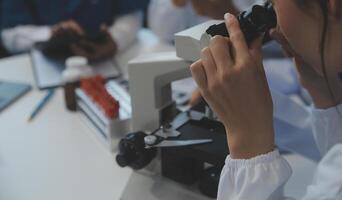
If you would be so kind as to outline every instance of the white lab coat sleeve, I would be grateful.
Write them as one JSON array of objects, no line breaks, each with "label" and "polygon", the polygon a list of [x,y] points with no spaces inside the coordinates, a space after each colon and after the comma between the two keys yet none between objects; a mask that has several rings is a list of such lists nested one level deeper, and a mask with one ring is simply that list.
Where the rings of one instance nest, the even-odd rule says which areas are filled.
[{"label": "white lab coat sleeve", "polygon": [[51,34],[50,27],[46,26],[23,25],[19,25],[19,26],[12,28],[5,29],[1,32],[1,36],[2,42],[5,48],[11,53],[19,53],[29,51],[33,46],[36,42],[38,42],[47,41],[51,36]]},{"label": "white lab coat sleeve", "polygon": [[133,44],[137,37],[137,35],[142,26],[142,22],[143,14],[140,10],[139,12],[132,13],[116,18],[115,22],[114,23],[110,28],[109,26],[109,31],[112,37],[116,43],[118,48],[119,52],[124,50],[128,48],[129,46]]},{"label": "white lab coat sleeve", "polygon": [[317,168],[312,184],[308,188],[304,200],[323,199],[331,200],[334,199],[342,199],[342,174],[341,176],[342,163],[342,104],[338,105],[338,106],[323,110],[312,108],[312,123],[314,136],[318,147],[323,157]]},{"label": "white lab coat sleeve", "polygon": [[224,167],[221,173],[218,194],[218,200],[236,200],[234,199],[245,200],[255,199],[262,200],[272,200],[283,199],[283,187],[293,172],[287,161],[279,154],[278,150],[274,151],[248,160],[235,160],[228,156]]},{"label": "white lab coat sleeve", "polygon": [[324,110],[312,108],[312,122],[314,137],[321,154],[323,156],[335,145],[342,142],[342,103],[336,107],[334,107]]},{"label": "white lab coat sleeve", "polygon": [[317,168],[312,184],[308,188],[305,196],[302,200],[316,200],[320,199],[329,200],[342,199],[342,177],[341,173],[342,165],[342,144],[338,144],[333,146],[321,161]]},{"label": "white lab coat sleeve", "polygon": [[[240,200],[249,199],[272,200],[283,199],[282,188],[289,178],[292,172],[288,163],[279,154],[277,150],[268,154],[259,156],[248,160],[233,160],[228,156],[224,167],[221,174],[218,195],[218,200],[242,199]],[[342,199],[342,178],[341,174],[342,164],[342,119],[340,114],[342,109],[342,105],[324,110],[312,109],[312,125],[316,141],[324,157],[318,165],[312,184],[308,186],[306,194],[302,199],[305,200],[328,199],[326,200]]]}]

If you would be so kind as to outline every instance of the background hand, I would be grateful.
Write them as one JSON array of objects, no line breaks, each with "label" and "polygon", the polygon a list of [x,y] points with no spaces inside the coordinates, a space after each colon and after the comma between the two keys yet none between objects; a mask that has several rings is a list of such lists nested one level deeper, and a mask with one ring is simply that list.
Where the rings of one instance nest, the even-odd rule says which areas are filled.
[{"label": "background hand", "polygon": [[247,45],[237,19],[231,15],[227,15],[226,24],[230,34],[231,38],[225,38],[221,36],[217,36],[212,39],[208,48],[202,50],[201,59],[191,66],[191,72],[200,89],[201,94],[225,126],[227,131],[228,142],[231,158],[246,159],[250,158],[273,151],[274,147],[273,110],[273,105],[262,62],[261,48],[262,38],[252,44],[249,49]]},{"label": "background hand", "polygon": [[105,26],[101,26],[101,31],[103,35],[103,39],[99,42],[83,39],[78,43],[72,45],[71,47],[72,53],[79,56],[83,56],[87,58],[91,61],[100,61],[100,60],[114,56],[117,50],[117,46],[115,42]]},{"label": "background hand", "polygon": [[68,20],[70,21],[65,21],[57,24],[53,26],[51,30],[52,34],[52,37],[54,37],[65,34],[66,33],[73,33],[79,36],[84,36],[85,34],[84,30],[83,29],[77,22],[73,20]]},{"label": "background hand", "polygon": [[71,52],[70,45],[77,42],[82,38],[85,37],[85,32],[77,22],[71,20],[69,21],[62,22],[56,25],[51,28],[51,37],[48,42],[43,45],[42,49],[43,53],[47,56],[54,59],[60,59],[62,60],[67,58],[68,57],[73,56],[73,53]]}]

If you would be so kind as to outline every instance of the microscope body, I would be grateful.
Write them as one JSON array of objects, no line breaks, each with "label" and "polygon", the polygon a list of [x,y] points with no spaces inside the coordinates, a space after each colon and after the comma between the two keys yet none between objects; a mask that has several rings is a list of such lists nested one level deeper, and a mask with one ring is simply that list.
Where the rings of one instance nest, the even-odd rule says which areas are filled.
[{"label": "microscope body", "polygon": [[165,53],[156,53],[148,55],[145,55],[130,62],[128,72],[129,70],[129,75],[130,91],[132,107],[132,131],[147,131],[151,132],[157,129],[167,121],[167,115],[174,113],[175,108],[175,104],[172,98],[171,82],[186,78],[190,76],[189,65],[190,67],[191,62],[186,61],[177,57],[175,52],[167,52]]},{"label": "microscope body", "polygon": [[[144,131],[147,133],[151,133],[165,124],[170,124],[172,129],[181,133],[176,139],[181,140],[209,138],[214,142],[207,144],[182,147],[174,147],[160,148],[161,174],[166,177],[183,184],[190,185],[199,181],[202,188],[202,193],[214,198],[216,195],[219,177],[225,159],[228,154],[227,141],[224,127],[220,122],[206,118],[204,113],[191,110],[185,113],[179,113],[172,98],[171,84],[175,81],[190,77],[190,65],[200,57],[201,50],[207,41],[203,40],[202,35],[208,27],[219,21],[210,21],[179,33],[175,35],[176,52],[156,53],[139,57],[130,62],[128,71],[129,75],[130,91],[132,107],[132,128],[134,132]],[[187,119],[180,124],[176,125],[175,119],[180,116]],[[207,180],[215,178],[212,182]],[[210,173],[205,170],[211,169]]]},{"label": "microscope body", "polygon": [[132,105],[132,127],[133,131],[153,131],[161,126],[165,122],[168,120],[165,116],[174,109],[174,103],[172,99],[172,95],[171,86],[172,82],[190,77],[190,65],[195,61],[199,59],[202,48],[206,46],[208,41],[203,39],[202,35],[209,26],[221,22],[217,20],[212,20],[176,34],[175,39],[176,52],[155,53],[141,56],[136,58],[129,63],[128,71],[129,77],[131,101]]}]

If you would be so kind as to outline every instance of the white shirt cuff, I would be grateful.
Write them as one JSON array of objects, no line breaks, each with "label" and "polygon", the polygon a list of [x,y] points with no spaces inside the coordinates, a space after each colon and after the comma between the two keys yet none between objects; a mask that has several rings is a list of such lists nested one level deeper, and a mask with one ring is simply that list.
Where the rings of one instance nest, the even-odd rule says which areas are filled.
[{"label": "white shirt cuff", "polygon": [[277,199],[283,196],[283,187],[291,175],[292,171],[291,168],[285,159],[281,157],[277,149],[272,152],[249,159],[233,159],[229,156],[227,157],[225,165],[221,173],[218,195],[218,200],[235,199]]},{"label": "white shirt cuff", "polygon": [[330,118],[330,116],[333,116],[338,115],[338,111],[339,109],[342,113],[342,103],[338,105],[339,106],[329,108],[327,109],[320,109],[313,107],[312,110],[312,114],[315,116],[325,117]]},{"label": "white shirt cuff", "polygon": [[249,159],[232,159],[229,154],[229,156],[227,156],[226,161],[226,166],[230,168],[237,168],[254,166],[259,164],[263,164],[272,162],[275,160],[280,158],[280,155],[278,150],[275,150],[266,154],[260,155],[256,157]]},{"label": "white shirt cuff", "polygon": [[9,52],[14,53],[18,53],[27,51],[31,49],[36,42],[48,41],[51,36],[51,28],[48,26],[21,25],[23,26],[18,26],[16,27],[3,30],[1,35],[3,43],[5,47]]}]

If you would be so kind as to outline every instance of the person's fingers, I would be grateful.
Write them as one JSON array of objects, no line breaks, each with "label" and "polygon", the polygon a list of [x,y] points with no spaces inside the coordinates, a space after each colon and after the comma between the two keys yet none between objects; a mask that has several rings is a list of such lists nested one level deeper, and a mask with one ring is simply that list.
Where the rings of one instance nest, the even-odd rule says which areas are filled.
[{"label": "person's fingers", "polygon": [[54,35],[56,35],[57,34],[59,30],[59,26],[57,25],[53,25],[55,26],[52,26],[51,30],[51,34]]},{"label": "person's fingers", "polygon": [[196,61],[198,62],[193,63],[190,67],[191,72],[194,79],[197,84],[202,90],[207,88],[207,77],[201,60]]},{"label": "person's fingers", "polygon": [[217,66],[218,71],[221,72],[233,66],[234,62],[233,57],[232,59],[230,48],[229,39],[221,36],[214,36],[210,41],[209,46],[211,53],[212,56]]},{"label": "person's fingers", "polygon": [[51,29],[51,32],[52,36],[64,35],[63,34],[65,33],[65,29],[63,27],[61,22],[60,24],[58,24],[54,25]]},{"label": "person's fingers", "polygon": [[201,58],[202,64],[203,66],[208,80],[206,81],[210,82],[210,80],[214,79],[217,72],[217,68],[212,54],[210,49],[207,47],[201,51]]},{"label": "person's fingers", "polygon": [[109,31],[107,25],[103,24],[100,26],[100,31],[103,33],[109,34]]},{"label": "person's fingers", "polygon": [[100,29],[100,30],[104,32],[109,30],[108,29],[108,28],[106,24],[101,24]]},{"label": "person's fingers", "polygon": [[256,59],[257,62],[262,62],[263,55],[262,54],[262,49],[263,37],[258,37],[260,38],[255,39],[252,43],[250,47],[250,53],[252,57]]},{"label": "person's fingers", "polygon": [[201,102],[203,100],[200,90],[197,88],[192,94],[192,95],[190,99],[189,104],[190,106],[194,106]]},{"label": "person's fingers", "polygon": [[68,21],[63,24],[62,25],[64,29],[68,29],[71,30],[77,34],[83,36],[81,35],[85,35],[85,33],[82,27],[76,22],[72,20],[70,21]]},{"label": "person's fingers", "polygon": [[72,26],[74,30],[75,30],[77,34],[81,35],[85,35],[85,33],[83,29],[77,22],[73,21],[72,22]]},{"label": "person's fingers", "polygon": [[91,56],[86,50],[78,45],[74,45],[76,44],[72,45],[71,44],[71,48],[70,46],[72,53],[73,53],[78,56],[82,56],[88,58]]},{"label": "person's fingers", "polygon": [[259,73],[260,76],[264,82],[265,86],[268,87],[268,83],[265,72],[264,65],[262,64],[256,64],[257,63],[261,63],[263,62],[262,45],[264,37],[262,36],[253,41],[250,46],[250,55],[251,55],[253,59],[255,64],[249,65],[252,67],[256,67],[258,69],[256,70],[262,73]]},{"label": "person's fingers", "polygon": [[68,22],[64,22],[59,25],[61,30],[66,31],[73,31],[73,32],[75,31],[71,28],[71,24]]},{"label": "person's fingers", "polygon": [[81,40],[79,43],[79,45],[85,48],[90,49],[97,49],[98,47],[99,46],[95,43],[87,40]]},{"label": "person's fingers", "polygon": [[243,32],[241,30],[239,22],[236,17],[229,13],[225,14],[225,21],[227,29],[229,33],[229,37],[233,47],[236,54],[235,62],[242,61],[243,61],[249,58],[249,55],[248,46],[245,39]]},{"label": "person's fingers", "polygon": [[104,35],[105,33],[105,35],[107,39],[111,39],[112,37],[110,33],[109,34],[109,30],[108,27],[104,24],[102,24],[100,28],[100,30]]}]

